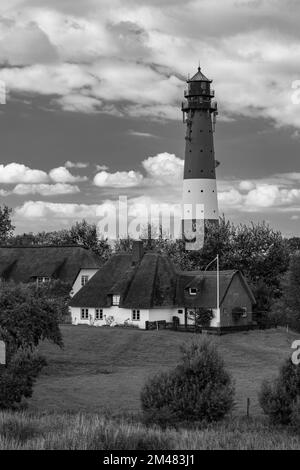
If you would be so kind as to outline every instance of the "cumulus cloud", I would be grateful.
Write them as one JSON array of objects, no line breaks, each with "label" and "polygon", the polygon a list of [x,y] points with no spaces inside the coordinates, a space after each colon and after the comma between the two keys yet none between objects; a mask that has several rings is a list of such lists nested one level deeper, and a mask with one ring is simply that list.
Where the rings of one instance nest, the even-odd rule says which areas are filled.
[{"label": "cumulus cloud", "polygon": [[75,185],[60,183],[55,184],[18,184],[12,191],[13,194],[20,195],[37,194],[45,196],[54,196],[72,194],[79,193],[80,191],[79,187]]},{"label": "cumulus cloud", "polygon": [[98,205],[81,204],[63,203],[55,203],[43,201],[26,201],[23,205],[19,206],[15,209],[15,215],[19,217],[27,219],[34,218],[36,219],[41,218],[66,218],[71,219],[90,218],[94,218],[97,213]]},{"label": "cumulus cloud", "polygon": [[28,167],[23,164],[15,163],[11,163],[6,165],[0,164],[0,183],[9,184],[40,184],[53,182],[56,183],[68,183],[70,184],[87,180],[87,176],[75,176],[71,174],[69,170],[65,167],[58,167],[51,170],[48,175],[45,171],[36,169],[32,169]]},{"label": "cumulus cloud", "polygon": [[86,176],[80,177],[82,176],[75,176],[71,174],[67,168],[63,167],[59,167],[52,169],[49,173],[49,178],[56,183],[74,183],[87,180]]},{"label": "cumulus cloud", "polygon": [[141,183],[143,179],[143,175],[141,173],[131,170],[127,172],[125,171],[120,171],[113,173],[109,173],[106,171],[101,171],[95,175],[94,180],[94,184],[97,186],[102,187],[123,188],[127,188],[137,186]]},{"label": "cumulus cloud", "polygon": [[40,170],[32,169],[22,164],[16,163],[11,163],[6,165],[0,164],[0,183],[12,184],[17,183],[41,183],[48,182],[49,178],[46,172]]},{"label": "cumulus cloud", "polygon": [[178,183],[178,180],[183,180],[183,171],[184,161],[173,154],[167,153],[169,152],[164,152],[152,157],[148,157],[147,159],[142,162],[142,164],[147,173],[147,177],[152,179],[157,182],[160,182],[164,184],[169,184],[175,181]]},{"label": "cumulus cloud", "polygon": [[153,188],[164,185],[171,185],[183,179],[183,169],[184,161],[178,158],[173,154],[165,152],[152,157],[149,157],[142,162],[142,165],[145,172],[145,175],[138,171],[131,170],[129,171],[119,171],[112,173],[103,170],[96,174],[94,178],[94,185],[101,187],[127,188],[134,187],[141,187],[150,186]]}]

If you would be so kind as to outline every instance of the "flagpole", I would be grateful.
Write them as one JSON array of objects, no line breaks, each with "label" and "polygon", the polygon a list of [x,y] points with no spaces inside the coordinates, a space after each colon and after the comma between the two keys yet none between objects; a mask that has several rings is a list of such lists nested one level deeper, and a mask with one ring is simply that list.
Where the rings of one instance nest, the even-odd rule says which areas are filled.
[{"label": "flagpole", "polygon": [[220,302],[220,290],[219,273],[219,256],[217,253],[217,309],[219,312]]}]

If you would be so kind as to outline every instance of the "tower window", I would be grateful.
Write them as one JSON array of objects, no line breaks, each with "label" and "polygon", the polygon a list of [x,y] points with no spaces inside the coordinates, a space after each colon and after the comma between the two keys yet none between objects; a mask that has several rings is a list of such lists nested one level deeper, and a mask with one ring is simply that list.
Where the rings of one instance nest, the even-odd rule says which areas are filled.
[{"label": "tower window", "polygon": [[203,193],[203,190],[201,190],[201,193]]},{"label": "tower window", "polygon": [[203,152],[203,149],[201,149],[200,152]]},{"label": "tower window", "polygon": [[192,191],[188,190],[188,194],[189,193]]}]

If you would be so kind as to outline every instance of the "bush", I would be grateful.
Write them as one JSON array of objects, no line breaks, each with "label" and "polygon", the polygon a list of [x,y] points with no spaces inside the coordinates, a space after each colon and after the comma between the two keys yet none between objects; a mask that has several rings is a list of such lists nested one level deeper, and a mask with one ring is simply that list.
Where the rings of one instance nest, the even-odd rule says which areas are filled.
[{"label": "bush", "polygon": [[155,423],[163,427],[186,421],[190,422],[201,421],[207,422],[220,420],[233,409],[234,390],[230,376],[225,369],[223,362],[215,348],[207,340],[200,343],[193,343],[188,347],[183,347],[181,361],[173,371],[162,373],[148,380],[141,393],[141,399],[144,418],[145,423]]},{"label": "bush", "polygon": [[19,350],[12,357],[7,367],[0,375],[0,409],[11,408],[15,407],[20,404],[23,398],[30,398],[32,394],[33,385],[40,371],[47,362],[40,356],[27,351]]},{"label": "bush", "polygon": [[300,370],[299,366],[293,364],[289,358],[282,366],[280,370],[279,375],[272,383],[270,382],[264,381],[259,395],[259,402],[264,412],[273,424],[290,424],[296,420],[296,415],[298,407],[298,402],[300,398]]}]

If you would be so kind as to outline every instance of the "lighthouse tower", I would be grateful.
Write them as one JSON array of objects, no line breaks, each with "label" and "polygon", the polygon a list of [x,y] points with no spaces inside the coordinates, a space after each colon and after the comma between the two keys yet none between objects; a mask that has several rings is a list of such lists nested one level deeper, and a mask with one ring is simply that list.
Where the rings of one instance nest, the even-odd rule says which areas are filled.
[{"label": "lighthouse tower", "polygon": [[197,73],[187,80],[187,89],[184,93],[186,100],[182,105],[183,121],[186,125],[186,135],[183,192],[183,218],[182,223],[183,237],[187,250],[199,250],[203,245],[207,223],[218,223],[218,209],[216,179],[215,169],[217,165],[215,159],[213,137],[217,113],[217,103],[212,100],[214,92],[211,88],[212,81],[205,77],[199,66]]}]

